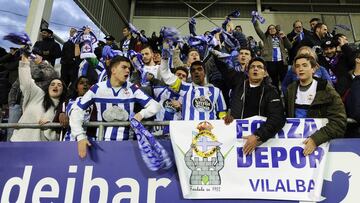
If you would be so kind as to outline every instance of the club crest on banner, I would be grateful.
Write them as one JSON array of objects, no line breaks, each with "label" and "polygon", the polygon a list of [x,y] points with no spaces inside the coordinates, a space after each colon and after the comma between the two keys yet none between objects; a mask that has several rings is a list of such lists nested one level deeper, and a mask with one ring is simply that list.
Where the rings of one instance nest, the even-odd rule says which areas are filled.
[{"label": "club crest on banner", "polygon": [[211,131],[213,128],[212,124],[206,121],[205,121],[198,124],[197,128],[199,132],[193,137],[192,142],[190,148],[185,155],[184,160],[186,165],[191,171],[190,181],[190,185],[220,185],[221,183],[220,171],[224,166],[224,157],[220,150],[220,146],[222,143],[218,142],[216,137]]}]

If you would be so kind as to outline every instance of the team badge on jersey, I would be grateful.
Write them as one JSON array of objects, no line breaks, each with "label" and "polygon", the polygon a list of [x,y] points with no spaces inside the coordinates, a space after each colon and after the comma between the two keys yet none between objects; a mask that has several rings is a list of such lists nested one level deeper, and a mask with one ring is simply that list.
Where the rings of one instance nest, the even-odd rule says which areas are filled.
[{"label": "team badge on jersey", "polygon": [[174,106],[173,108],[172,101],[171,99],[167,99],[163,102],[163,106],[166,112],[173,113],[177,112],[176,108]]},{"label": "team badge on jersey", "polygon": [[213,107],[213,105],[210,99],[204,96],[199,96],[201,97],[195,97],[192,102],[192,104],[196,110],[197,109],[200,112],[207,112],[212,111]]},{"label": "team badge on jersey", "polygon": [[128,89],[126,88],[124,89],[124,93],[126,96],[130,96],[130,93]]}]

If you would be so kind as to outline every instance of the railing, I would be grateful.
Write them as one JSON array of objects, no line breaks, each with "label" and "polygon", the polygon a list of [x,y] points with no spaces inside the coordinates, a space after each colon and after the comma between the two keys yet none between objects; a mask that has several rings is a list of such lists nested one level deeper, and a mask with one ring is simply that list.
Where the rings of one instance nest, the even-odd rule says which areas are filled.
[{"label": "railing", "polygon": [[[35,129],[39,128],[41,129],[58,128],[62,128],[62,126],[58,123],[49,123],[42,125],[35,123],[0,123],[0,128],[12,128],[16,129],[23,128],[30,128]],[[99,140],[103,140],[104,134],[104,129],[105,127],[114,126],[118,126],[123,127],[130,126],[130,122],[126,121],[121,121],[119,122],[90,122],[84,123],[83,127],[98,127],[98,136]],[[143,121],[142,124],[146,126],[167,126],[169,125],[169,121]]]},{"label": "railing", "polygon": [[[16,129],[23,128],[30,128],[35,129],[39,128],[41,129],[58,128],[62,128],[62,126],[58,123],[49,123],[42,125],[35,123],[0,123],[0,129],[3,128],[12,128]],[[98,136],[99,140],[103,140],[104,134],[104,129],[105,127],[114,126],[118,126],[123,127],[130,126],[130,122],[128,121],[120,121],[118,122],[88,122],[83,124],[83,127],[98,127]],[[170,122],[171,121],[144,121],[141,123],[145,126],[168,126]],[[357,123],[354,119],[348,118],[347,121],[348,125],[350,123]]]}]

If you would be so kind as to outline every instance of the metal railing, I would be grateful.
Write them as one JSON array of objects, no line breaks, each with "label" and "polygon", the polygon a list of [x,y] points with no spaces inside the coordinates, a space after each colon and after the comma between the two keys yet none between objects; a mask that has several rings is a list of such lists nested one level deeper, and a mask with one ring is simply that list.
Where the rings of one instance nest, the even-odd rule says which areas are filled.
[{"label": "metal railing", "polygon": [[[42,129],[57,128],[62,128],[62,126],[58,123],[49,123],[42,125],[35,123],[0,123],[0,129],[5,128],[15,128],[13,129],[26,128],[36,129],[38,128]],[[121,121],[117,122],[87,122],[83,124],[83,127],[98,127],[98,136],[99,140],[102,140],[104,136],[105,127],[117,126],[121,127],[125,127],[130,126],[130,122],[128,121]],[[169,126],[170,122],[171,121],[142,121],[141,123],[145,126]],[[347,118],[347,123],[353,123],[351,124],[357,123],[355,119]]]},{"label": "metal railing", "polygon": [[[25,128],[38,129],[38,128],[42,129],[57,128],[62,128],[64,127],[59,124],[61,123],[49,123],[42,125],[35,123],[0,123],[0,129],[5,128],[12,128],[16,129]],[[88,122],[83,124],[83,127],[98,127],[98,136],[99,140],[103,140],[104,134],[105,127],[115,126],[124,127],[130,126],[130,122],[128,121],[122,121],[118,122]],[[140,122],[145,126],[168,126],[170,121],[144,121]]]}]

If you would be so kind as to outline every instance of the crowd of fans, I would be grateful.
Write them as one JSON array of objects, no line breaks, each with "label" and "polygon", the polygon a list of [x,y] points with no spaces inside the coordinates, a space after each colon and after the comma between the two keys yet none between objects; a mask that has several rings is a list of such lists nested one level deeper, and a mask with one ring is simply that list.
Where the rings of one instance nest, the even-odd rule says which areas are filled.
[{"label": "crowd of fans", "polygon": [[[286,117],[305,118],[326,118],[330,121],[304,141],[304,156],[312,153],[317,146],[334,138],[349,137],[360,137],[360,52],[350,47],[346,36],[340,33],[329,32],[326,24],[315,18],[309,22],[311,29],[307,31],[300,20],[293,22],[293,29],[287,36],[278,26],[270,24],[265,32],[260,28],[259,23],[263,23],[257,15],[252,20],[255,30],[262,42],[257,43],[252,36],[246,37],[240,25],[234,26],[229,14],[221,28],[216,28],[198,36],[195,31],[196,23],[192,18],[189,22],[190,35],[186,37],[179,37],[175,29],[163,28],[157,37],[155,31],[151,37],[146,37],[143,30],[139,32],[132,24],[122,29],[123,37],[118,45],[112,36],[105,36],[105,42],[97,41],[88,27],[80,29],[71,28],[69,39],[61,48],[54,40],[51,29],[41,29],[42,40],[35,43],[33,51],[36,57],[31,59],[22,54],[20,49],[11,46],[9,53],[2,51],[0,61],[0,102],[4,116],[9,123],[40,123],[59,122],[64,127],[60,130],[50,129],[7,129],[7,141],[38,141],[77,140],[79,144],[79,156],[86,157],[86,147],[91,145],[89,140],[97,140],[97,128],[83,129],[82,124],[88,121],[127,121],[132,116],[139,121],[145,119],[158,121],[177,120],[204,120],[223,119],[226,125],[235,120],[258,115],[267,117],[266,121],[248,138],[244,148],[244,153],[249,154],[259,145],[275,135],[285,125]],[[129,127],[106,127],[104,141],[133,139],[132,133]],[[60,77],[53,67],[56,59],[61,57],[61,71]],[[153,128],[153,133],[168,134],[170,130],[166,126],[158,132],[159,128]]]}]

